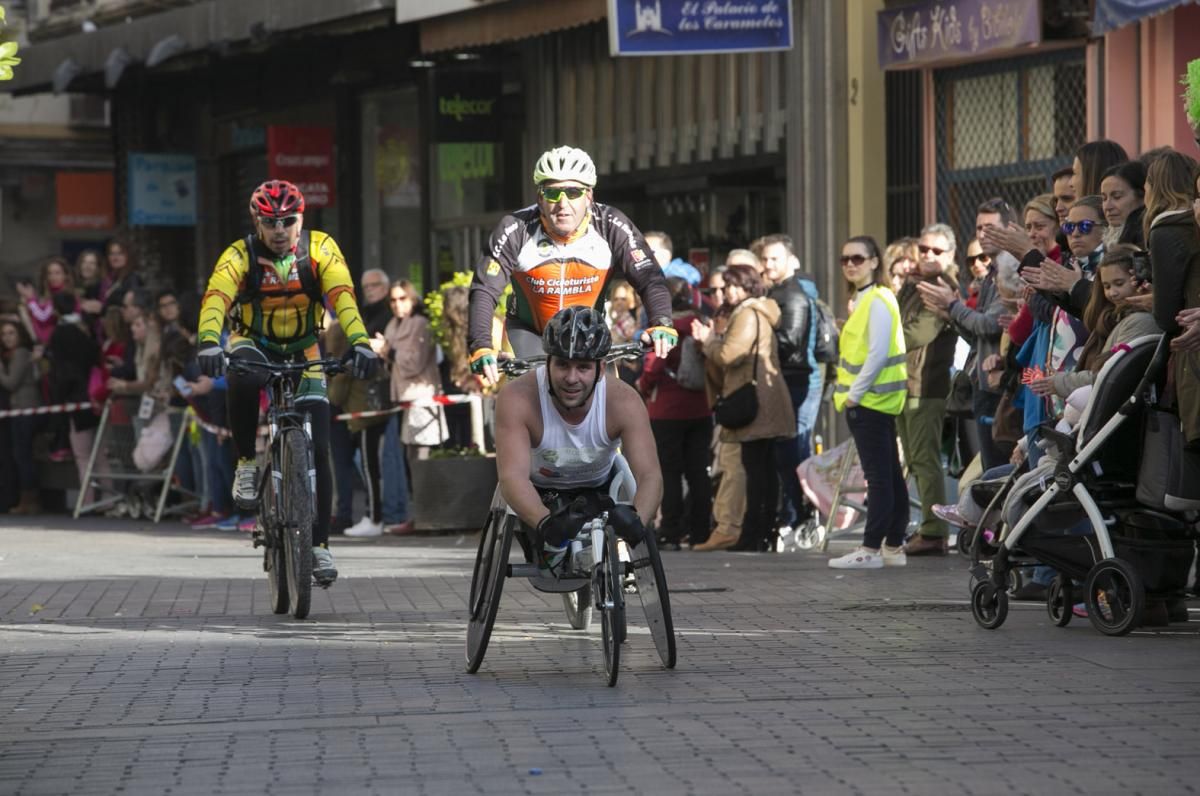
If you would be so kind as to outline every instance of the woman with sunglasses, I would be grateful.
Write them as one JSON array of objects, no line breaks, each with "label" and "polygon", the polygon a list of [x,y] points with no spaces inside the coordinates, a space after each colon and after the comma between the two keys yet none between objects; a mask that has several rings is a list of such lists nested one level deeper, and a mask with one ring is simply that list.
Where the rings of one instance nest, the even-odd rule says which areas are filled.
[{"label": "woman with sunglasses", "polygon": [[887,287],[888,277],[878,245],[871,236],[855,236],[843,245],[840,262],[851,295],[849,316],[839,338],[840,358],[834,395],[835,408],[845,414],[868,484],[866,522],[862,544],[858,549],[828,562],[834,569],[870,569],[905,565],[904,536],[909,517],[908,491],[899,458],[896,419],[905,406],[907,394],[906,348],[899,306],[893,293]]}]

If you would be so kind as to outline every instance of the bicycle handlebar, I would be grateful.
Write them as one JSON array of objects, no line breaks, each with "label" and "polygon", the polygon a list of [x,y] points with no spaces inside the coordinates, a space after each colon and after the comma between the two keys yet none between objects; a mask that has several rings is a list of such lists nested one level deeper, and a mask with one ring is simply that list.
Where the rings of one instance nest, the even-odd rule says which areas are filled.
[{"label": "bicycle handlebar", "polygon": [[[537,366],[545,362],[548,357],[544,354],[523,358],[514,358],[500,359],[497,364],[498,369],[505,375],[511,377],[520,376]],[[612,346],[609,352],[604,358],[604,363],[609,364],[619,361],[630,361],[639,359],[652,348],[637,342]]]},{"label": "bicycle handlebar", "polygon": [[278,376],[302,372],[314,367],[324,370],[327,375],[335,375],[345,372],[350,368],[349,359],[326,358],[307,361],[284,363],[251,360],[239,358],[231,358],[227,356],[227,368],[235,372],[248,373],[252,371],[261,371]]}]

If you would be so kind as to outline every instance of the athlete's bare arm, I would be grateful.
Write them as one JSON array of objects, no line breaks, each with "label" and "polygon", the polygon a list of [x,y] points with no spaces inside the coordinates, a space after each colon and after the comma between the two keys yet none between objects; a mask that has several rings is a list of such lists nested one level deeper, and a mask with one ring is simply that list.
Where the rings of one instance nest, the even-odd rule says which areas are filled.
[{"label": "athlete's bare arm", "polygon": [[646,409],[642,398],[631,386],[616,378],[609,378],[607,420],[610,439],[620,439],[621,452],[627,461],[636,482],[635,508],[644,525],[653,522],[662,498],[663,484],[657,449]]},{"label": "athlete's bare arm", "polygon": [[[531,450],[540,440],[540,415],[536,373],[531,371],[506,385],[499,393],[496,404],[495,444],[497,455],[497,472],[502,496],[515,513],[530,527],[535,527],[549,512],[530,480]],[[536,430],[539,439],[532,438]]]}]

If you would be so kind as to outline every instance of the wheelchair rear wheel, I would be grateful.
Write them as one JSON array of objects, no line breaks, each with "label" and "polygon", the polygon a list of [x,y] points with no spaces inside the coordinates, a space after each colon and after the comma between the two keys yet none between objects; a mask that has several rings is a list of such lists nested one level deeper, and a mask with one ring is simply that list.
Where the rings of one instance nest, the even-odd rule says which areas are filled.
[{"label": "wheelchair rear wheel", "polygon": [[562,598],[567,619],[573,629],[582,630],[587,630],[590,626],[592,619],[592,596],[590,583],[576,591],[563,593]]},{"label": "wheelchair rear wheel", "polygon": [[603,561],[594,568],[592,590],[601,614],[602,635],[607,683],[610,687],[616,684],[619,672],[620,646],[624,635],[625,615],[623,580],[623,566],[620,560],[615,533],[609,526],[605,531],[605,548]]},{"label": "wheelchair rear wheel", "polygon": [[482,663],[494,624],[506,576],[515,519],[500,510],[492,510],[482,532],[475,563],[470,592],[466,653],[466,671],[474,674]]},{"label": "wheelchair rear wheel", "polygon": [[654,537],[648,533],[639,545],[633,548],[631,562],[638,592],[654,644],[664,666],[669,669],[674,668],[676,661],[676,643],[665,571]]}]

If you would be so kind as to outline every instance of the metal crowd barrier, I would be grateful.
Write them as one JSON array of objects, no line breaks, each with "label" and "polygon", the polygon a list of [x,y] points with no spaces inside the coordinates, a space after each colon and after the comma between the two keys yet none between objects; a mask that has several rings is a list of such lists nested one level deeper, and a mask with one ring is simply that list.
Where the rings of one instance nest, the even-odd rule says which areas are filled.
[{"label": "metal crowd barrier", "polygon": [[[138,417],[138,399],[110,398],[105,404],[76,502],[73,516],[119,507],[131,518],[144,517],[158,523],[165,515],[190,513],[200,506],[200,495],[173,483],[173,477],[189,424],[189,409],[171,406],[163,411],[168,417],[171,439],[170,447],[162,462],[146,473],[134,465],[134,453],[141,433],[151,420]],[[173,490],[184,498],[170,507],[166,506],[168,497]],[[88,502],[89,493],[94,493],[95,498]]]}]

